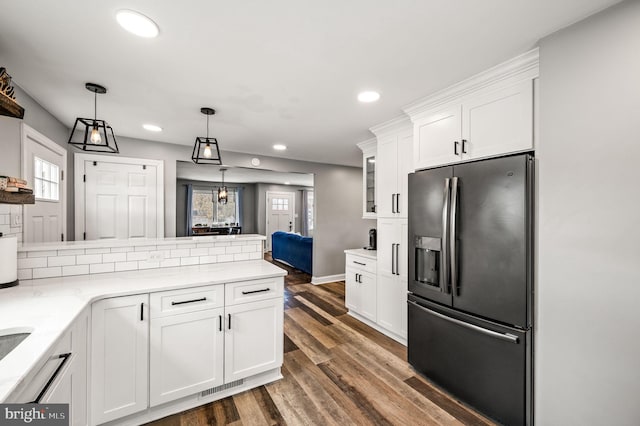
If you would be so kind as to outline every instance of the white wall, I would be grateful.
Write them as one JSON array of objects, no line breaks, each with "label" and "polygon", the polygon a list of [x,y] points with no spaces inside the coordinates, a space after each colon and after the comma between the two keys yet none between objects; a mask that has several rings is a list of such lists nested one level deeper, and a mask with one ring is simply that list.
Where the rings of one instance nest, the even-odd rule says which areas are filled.
[{"label": "white wall", "polygon": [[538,305],[535,371],[535,411],[537,425],[640,425],[640,66],[640,1],[627,1],[543,39],[540,44],[540,142],[537,151],[539,184]]}]

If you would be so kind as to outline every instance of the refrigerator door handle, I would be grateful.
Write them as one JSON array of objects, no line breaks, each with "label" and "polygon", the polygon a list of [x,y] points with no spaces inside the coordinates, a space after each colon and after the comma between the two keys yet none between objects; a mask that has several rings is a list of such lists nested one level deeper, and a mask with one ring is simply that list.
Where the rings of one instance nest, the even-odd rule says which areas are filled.
[{"label": "refrigerator door handle", "polygon": [[444,315],[432,310],[425,307],[413,301],[409,300],[408,303],[429,314],[458,325],[489,336],[512,343],[517,344],[520,342],[518,337],[508,333],[501,333],[481,327]]},{"label": "refrigerator door handle", "polygon": [[444,187],[443,196],[444,200],[443,204],[442,219],[442,228],[441,251],[442,260],[441,264],[442,272],[442,279],[441,290],[448,295],[450,293],[449,278],[449,257],[448,253],[449,247],[448,241],[449,223],[450,184],[450,178],[446,178]]},{"label": "refrigerator door handle", "polygon": [[458,286],[457,261],[456,230],[456,222],[458,198],[458,177],[451,177],[451,198],[450,221],[449,225],[450,229],[449,236],[450,247],[449,252],[451,283],[452,290],[454,295],[457,296],[459,292]]}]

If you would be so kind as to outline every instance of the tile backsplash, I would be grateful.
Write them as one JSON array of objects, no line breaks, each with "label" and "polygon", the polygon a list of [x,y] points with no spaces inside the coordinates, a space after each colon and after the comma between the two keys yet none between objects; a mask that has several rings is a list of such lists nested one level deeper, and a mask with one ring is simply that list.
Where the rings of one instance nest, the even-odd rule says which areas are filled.
[{"label": "tile backsplash", "polygon": [[263,236],[254,238],[207,240],[190,239],[156,240],[131,245],[84,248],[70,248],[54,247],[50,250],[30,250],[18,249],[18,279],[32,279],[91,274],[158,268],[250,260],[258,260],[263,258]]},{"label": "tile backsplash", "polygon": [[0,204],[0,232],[4,235],[16,235],[18,239],[18,243],[22,243],[22,205],[18,205]]}]

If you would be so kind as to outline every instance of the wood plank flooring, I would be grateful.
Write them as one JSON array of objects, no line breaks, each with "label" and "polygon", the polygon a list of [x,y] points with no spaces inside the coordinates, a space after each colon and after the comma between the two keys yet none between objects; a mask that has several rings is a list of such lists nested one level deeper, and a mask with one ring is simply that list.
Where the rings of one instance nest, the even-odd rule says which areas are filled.
[{"label": "wood plank flooring", "polygon": [[[284,360],[282,380],[150,423],[151,426],[259,425],[489,425],[493,423],[445,394],[415,373],[406,361],[406,348],[389,338],[347,315],[344,303],[344,281],[317,286],[311,285],[309,275],[277,262],[273,262],[290,273],[285,279]],[[272,261],[267,253],[265,260]]]}]

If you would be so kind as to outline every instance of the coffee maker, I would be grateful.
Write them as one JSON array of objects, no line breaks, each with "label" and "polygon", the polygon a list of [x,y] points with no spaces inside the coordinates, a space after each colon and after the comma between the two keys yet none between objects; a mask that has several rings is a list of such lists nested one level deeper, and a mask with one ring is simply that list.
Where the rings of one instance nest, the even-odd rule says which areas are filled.
[{"label": "coffee maker", "polygon": [[371,250],[377,250],[377,232],[375,228],[369,230],[369,246],[364,249]]}]

